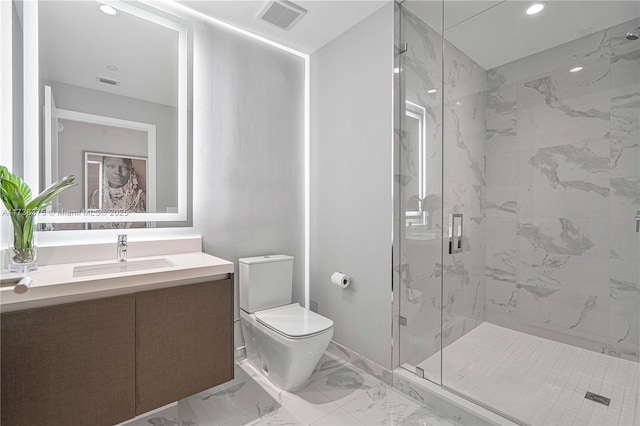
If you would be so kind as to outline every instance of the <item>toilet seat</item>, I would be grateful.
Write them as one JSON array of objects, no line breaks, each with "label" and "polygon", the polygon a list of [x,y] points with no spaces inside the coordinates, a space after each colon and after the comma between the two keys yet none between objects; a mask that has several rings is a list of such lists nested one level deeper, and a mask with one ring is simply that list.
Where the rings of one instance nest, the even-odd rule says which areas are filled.
[{"label": "toilet seat", "polygon": [[333,321],[318,314],[302,307],[297,303],[287,305],[255,312],[255,317],[258,322],[284,337],[291,339],[303,339],[315,336],[328,331],[333,328]]}]

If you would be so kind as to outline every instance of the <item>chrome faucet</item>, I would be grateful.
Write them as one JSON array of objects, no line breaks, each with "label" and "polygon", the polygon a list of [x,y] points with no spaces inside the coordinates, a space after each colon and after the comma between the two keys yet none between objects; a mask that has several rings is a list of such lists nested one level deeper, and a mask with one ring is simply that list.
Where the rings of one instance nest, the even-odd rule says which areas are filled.
[{"label": "chrome faucet", "polygon": [[128,248],[127,241],[127,235],[125,234],[120,234],[122,235],[118,235],[117,252],[117,261],[122,262],[126,261],[127,259],[127,252]]}]

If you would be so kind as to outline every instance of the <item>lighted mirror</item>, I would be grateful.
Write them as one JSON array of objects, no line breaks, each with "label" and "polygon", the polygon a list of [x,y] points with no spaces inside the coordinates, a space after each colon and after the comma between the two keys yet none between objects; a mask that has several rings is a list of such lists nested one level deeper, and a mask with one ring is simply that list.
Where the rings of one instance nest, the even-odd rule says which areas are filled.
[{"label": "lighted mirror", "polygon": [[438,182],[432,178],[433,172],[429,173],[429,166],[437,159],[438,153],[434,146],[434,142],[428,143],[427,132],[427,109],[419,104],[406,100],[404,121],[406,130],[404,138],[403,152],[406,168],[405,173],[407,177],[404,190],[407,198],[407,204],[405,212],[405,224],[411,229],[407,233],[409,238],[416,236],[423,238],[428,234],[434,238],[439,230],[436,224],[435,215],[439,214],[441,199],[438,195]]},{"label": "lighted mirror", "polygon": [[[31,53],[25,32],[25,57],[25,66],[37,64],[38,112],[25,110],[25,120],[38,114],[41,134],[31,138],[25,135],[24,172],[27,181],[42,188],[66,175],[75,174],[77,186],[60,195],[46,216],[40,219],[51,230],[119,228],[163,226],[162,222],[181,222],[187,219],[188,84],[187,25],[181,20],[143,4],[117,1],[42,1],[24,11],[36,16],[37,27],[24,29],[37,32],[37,53]],[[25,84],[34,84],[26,73]]]}]

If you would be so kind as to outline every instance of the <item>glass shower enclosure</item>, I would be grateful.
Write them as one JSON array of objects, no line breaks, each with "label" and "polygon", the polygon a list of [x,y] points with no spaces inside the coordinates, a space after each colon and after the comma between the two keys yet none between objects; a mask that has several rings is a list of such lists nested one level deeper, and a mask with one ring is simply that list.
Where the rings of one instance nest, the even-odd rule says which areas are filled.
[{"label": "glass shower enclosure", "polygon": [[638,390],[640,382],[640,232],[636,232],[640,198],[640,5],[637,1],[548,1],[541,3],[518,1],[405,1],[396,5],[395,176],[394,284],[397,322],[394,345],[396,365],[519,422],[538,424],[633,424],[640,416]]}]

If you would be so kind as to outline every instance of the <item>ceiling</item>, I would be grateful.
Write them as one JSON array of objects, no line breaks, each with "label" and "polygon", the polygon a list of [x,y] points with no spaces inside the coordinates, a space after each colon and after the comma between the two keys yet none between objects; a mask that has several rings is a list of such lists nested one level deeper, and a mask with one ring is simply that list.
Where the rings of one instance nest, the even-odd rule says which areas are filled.
[{"label": "ceiling", "polygon": [[[537,15],[529,16],[524,13],[533,0],[446,0],[444,14],[447,40],[463,51],[486,70],[553,47],[629,20],[640,15],[640,1],[633,0],[547,0],[545,10]],[[187,7],[214,18],[238,27],[304,53],[312,53],[355,25],[388,2],[368,0],[351,1],[315,0],[293,0],[299,5],[308,10],[307,14],[287,32],[262,21],[256,18],[268,1],[215,1],[175,0]],[[406,0],[403,4],[436,31],[441,32],[442,0]]]},{"label": "ceiling", "polygon": [[370,0],[355,0],[345,1],[323,0],[294,0],[293,2],[308,11],[290,30],[284,30],[258,19],[258,15],[267,4],[267,0],[261,1],[246,0],[224,1],[201,1],[177,0],[177,2],[189,8],[224,22],[248,31],[303,53],[310,54],[331,41],[377,10],[390,1]]},{"label": "ceiling", "polygon": [[[122,11],[116,16],[108,16],[100,11],[98,1],[41,1],[39,5],[39,32],[40,72],[41,78],[171,106],[177,106],[178,60],[178,32]],[[120,81],[119,87],[97,82],[97,75]],[[111,70],[106,66],[116,66],[118,71]]]},{"label": "ceiling", "polygon": [[[116,18],[101,14],[96,1],[42,1],[40,5],[41,22],[40,28],[41,66],[42,78],[136,98],[167,105],[176,105],[177,58],[177,32],[122,12]],[[527,16],[524,11],[531,1],[511,0],[447,0],[444,4],[446,39],[487,70],[640,16],[640,1],[613,1],[546,0],[547,6],[539,15]],[[337,1],[329,0],[297,0],[294,2],[307,10],[306,15],[288,31],[275,27],[256,18],[267,2],[254,0],[211,1],[174,0],[186,7],[306,54],[311,54],[357,24],[390,1],[368,0]],[[406,0],[403,4],[435,30],[441,32],[442,0]],[[121,86],[113,87],[96,81],[98,75],[118,80]],[[107,65],[117,65],[118,71],[108,70]]]},{"label": "ceiling", "polygon": [[[446,39],[486,69],[490,69],[622,23],[640,16],[640,2],[636,0],[623,1],[607,0],[592,1],[560,0],[547,0],[545,9],[540,14],[529,16],[524,12],[533,1],[510,0],[502,1],[459,1],[445,1],[445,29]],[[441,26],[442,6],[441,1],[417,1],[407,0],[404,4],[407,8],[435,30],[440,32]]]}]

